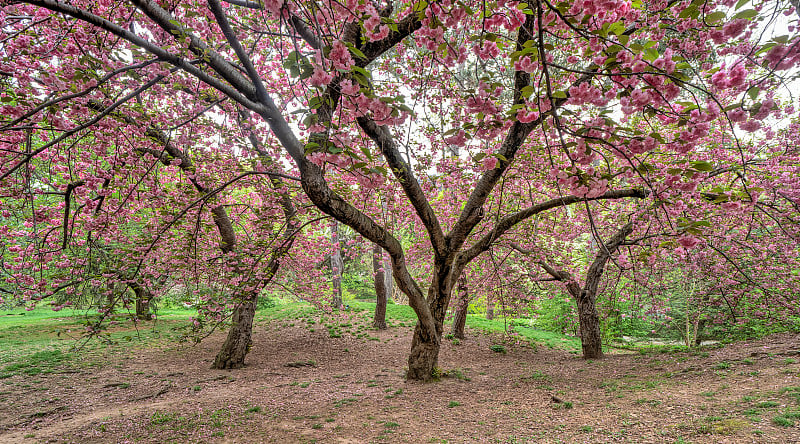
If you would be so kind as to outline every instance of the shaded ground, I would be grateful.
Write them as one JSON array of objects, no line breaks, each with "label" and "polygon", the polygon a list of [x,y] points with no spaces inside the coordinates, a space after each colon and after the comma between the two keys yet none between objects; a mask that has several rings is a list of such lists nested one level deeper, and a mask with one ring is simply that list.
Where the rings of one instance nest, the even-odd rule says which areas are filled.
[{"label": "shaded ground", "polygon": [[[222,443],[293,442],[357,443],[366,442],[599,442],[800,443],[800,336],[787,334],[693,353],[620,354],[592,363],[566,351],[504,342],[503,337],[472,330],[468,339],[456,345],[446,340],[439,359],[444,375],[440,382],[425,384],[404,381],[403,372],[412,330],[408,322],[380,332],[366,328],[367,312],[335,323],[307,313],[295,321],[261,319],[256,329],[255,343],[245,369],[230,371],[210,370],[211,361],[225,334],[218,332],[198,346],[153,345],[147,347],[118,346],[55,359],[41,355],[46,372],[6,366],[0,380],[0,443],[51,442],[101,443],[112,442],[218,442]],[[503,345],[507,353],[492,350],[492,345]]]}]

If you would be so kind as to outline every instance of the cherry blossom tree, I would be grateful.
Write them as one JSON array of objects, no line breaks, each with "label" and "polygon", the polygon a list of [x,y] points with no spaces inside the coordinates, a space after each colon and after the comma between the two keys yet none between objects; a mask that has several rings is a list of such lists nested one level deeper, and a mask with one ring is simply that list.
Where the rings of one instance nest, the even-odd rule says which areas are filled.
[{"label": "cherry blossom tree", "polygon": [[[0,67],[7,88],[3,94],[4,136],[0,175],[5,188],[21,194],[31,189],[32,167],[61,169],[57,189],[68,187],[68,160],[81,151],[77,145],[90,141],[94,188],[104,180],[104,172],[135,163],[130,146],[109,154],[116,138],[136,129],[109,118],[118,112],[136,119],[149,114],[184,138],[214,137],[220,127],[210,115],[203,126],[190,124],[213,101],[219,120],[232,119],[243,107],[254,114],[247,122],[279,165],[291,164],[306,195],[317,208],[378,245],[390,255],[394,280],[419,318],[410,352],[407,377],[427,381],[437,366],[443,323],[454,286],[465,268],[521,222],[556,209],[604,200],[643,199],[666,206],[696,188],[696,176],[712,173],[706,163],[686,164],[689,153],[703,153],[720,161],[712,169],[741,171],[740,187],[747,187],[751,178],[745,167],[751,154],[739,139],[742,131],[773,138],[775,132],[761,122],[795,115],[794,108],[774,92],[800,60],[792,5],[757,1],[750,10],[732,2],[589,0],[571,2],[461,1],[386,3],[359,1],[324,3],[309,1],[114,1],[5,0],[2,8],[3,56]],[[391,227],[372,212],[377,188],[386,183],[406,198],[395,210],[411,213],[428,238],[427,296],[409,270],[405,249]],[[224,145],[198,152],[209,175],[233,179],[230,167],[241,155],[235,148]],[[789,35],[776,34],[780,17],[791,17]],[[712,147],[705,139],[712,127],[726,136]],[[137,175],[152,184],[160,176],[142,171]],[[269,172],[263,165],[247,175]],[[690,247],[693,236],[678,239]],[[108,139],[99,145],[87,137]]]}]

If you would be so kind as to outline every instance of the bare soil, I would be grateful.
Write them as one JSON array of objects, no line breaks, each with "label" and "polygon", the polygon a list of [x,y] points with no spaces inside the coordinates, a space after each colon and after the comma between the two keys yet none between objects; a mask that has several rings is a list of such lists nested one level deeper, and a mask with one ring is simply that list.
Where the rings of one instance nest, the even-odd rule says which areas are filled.
[{"label": "bare soil", "polygon": [[159,348],[129,348],[125,354],[112,353],[99,357],[102,367],[66,366],[53,374],[32,376],[15,375],[1,381],[0,443],[208,442],[213,443],[307,442],[336,443],[389,442],[490,442],[781,443],[800,442],[800,337],[788,333],[693,353],[616,354],[597,361],[586,361],[567,351],[505,342],[506,353],[493,351],[490,346],[504,343],[503,337],[468,330],[469,338],[457,344],[445,340],[439,361],[444,376],[435,383],[408,382],[403,375],[412,330],[407,326],[368,332],[372,339],[347,334],[337,338],[324,329],[313,330],[275,321],[258,325],[246,368],[230,371],[210,370],[213,357],[225,336],[221,331],[197,346],[166,346]]}]

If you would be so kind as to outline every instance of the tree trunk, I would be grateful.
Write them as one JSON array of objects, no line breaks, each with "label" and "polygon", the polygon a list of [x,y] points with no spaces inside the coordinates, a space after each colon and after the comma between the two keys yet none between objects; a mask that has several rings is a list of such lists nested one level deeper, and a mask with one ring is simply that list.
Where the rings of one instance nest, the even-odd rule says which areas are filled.
[{"label": "tree trunk", "polygon": [[424,334],[422,326],[418,323],[416,327],[412,341],[412,345],[408,360],[408,370],[406,375],[407,379],[412,380],[429,381],[433,378],[434,370],[438,365],[438,357],[440,346],[440,334],[434,337],[430,337]]},{"label": "tree trunk", "polygon": [[597,359],[603,357],[601,334],[599,316],[596,307],[594,294],[583,290],[577,300],[583,356],[586,359]]},{"label": "tree trunk", "polygon": [[372,253],[372,260],[374,275],[374,286],[376,294],[376,306],[374,314],[373,327],[380,329],[386,329],[387,327],[385,318],[386,314],[387,298],[388,300],[383,260],[383,250],[379,245],[375,244]]},{"label": "tree trunk", "polygon": [[135,298],[136,318],[140,320],[152,320],[153,316],[150,310],[150,302],[152,298],[152,293],[137,283],[133,282],[128,284],[135,294]]},{"label": "tree trunk", "polygon": [[341,255],[341,247],[339,243],[338,228],[338,222],[334,220],[330,227],[331,233],[331,241],[334,247],[334,250],[331,256],[332,282],[334,293],[332,302],[332,306],[337,309],[341,309],[343,305],[343,302],[341,286],[341,281],[343,270],[343,261]]},{"label": "tree trunk", "polygon": [[212,366],[215,369],[234,369],[243,367],[245,358],[251,348],[252,342],[252,329],[255,311],[257,303],[257,294],[253,294],[250,299],[244,301],[235,308],[232,318],[232,324],[227,337]]},{"label": "tree trunk", "polygon": [[695,344],[694,342],[695,347],[698,347],[702,345],[703,336],[702,338],[704,328],[706,323],[706,319],[701,319],[696,323],[695,330]]},{"label": "tree trunk", "polygon": [[427,300],[434,321],[433,332],[418,321],[413,337],[411,350],[408,361],[407,379],[414,380],[430,381],[434,376],[434,371],[438,364],[438,356],[440,348],[444,321],[452,290],[452,282],[451,275],[454,266],[443,259],[437,259],[434,268],[433,279],[429,288]]},{"label": "tree trunk", "polygon": [[491,296],[491,294],[488,294],[487,297],[486,320],[493,320],[494,318],[494,301]]},{"label": "tree trunk", "polygon": [[459,279],[458,284],[459,302],[454,317],[451,333],[454,338],[465,339],[465,335],[464,331],[465,327],[469,302],[468,288],[466,284],[466,279],[463,274]]}]

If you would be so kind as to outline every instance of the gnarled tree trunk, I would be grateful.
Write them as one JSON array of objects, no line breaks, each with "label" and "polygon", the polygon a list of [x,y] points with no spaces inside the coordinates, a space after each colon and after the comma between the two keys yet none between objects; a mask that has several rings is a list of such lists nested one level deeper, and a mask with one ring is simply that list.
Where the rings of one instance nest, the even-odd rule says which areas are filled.
[{"label": "gnarled tree trunk", "polygon": [[468,288],[466,282],[466,278],[463,274],[458,281],[458,286],[459,302],[456,308],[453,321],[451,332],[454,338],[465,339],[465,332],[464,332],[466,321],[469,302]]},{"label": "gnarled tree trunk", "polygon": [[385,277],[383,261],[382,259],[383,251],[379,245],[375,244],[372,253],[372,260],[374,275],[374,284],[376,295],[376,305],[372,327],[379,329],[386,329],[386,312],[388,296]]},{"label": "gnarled tree trunk", "polygon": [[150,310],[150,302],[153,296],[151,292],[137,283],[135,282],[129,282],[128,285],[133,291],[135,296],[135,300],[136,318],[140,320],[153,320],[153,315]]},{"label": "gnarled tree trunk", "polygon": [[433,379],[435,369],[438,365],[438,358],[443,332],[443,324],[452,291],[453,281],[452,275],[454,271],[453,264],[443,259],[435,259],[434,278],[429,289],[427,300],[430,311],[434,321],[433,329],[427,328],[418,321],[412,341],[412,345],[408,361],[407,379],[427,381]]},{"label": "gnarled tree trunk", "polygon": [[252,327],[257,304],[257,294],[253,294],[250,298],[244,301],[236,307],[232,316],[232,324],[225,342],[218,353],[212,366],[215,369],[233,369],[243,367],[245,358],[249,351],[252,345]]},{"label": "gnarled tree trunk", "polygon": [[586,359],[597,359],[603,357],[601,332],[598,312],[596,308],[596,299],[594,295],[582,290],[576,299],[578,309],[581,340],[583,356]]}]

